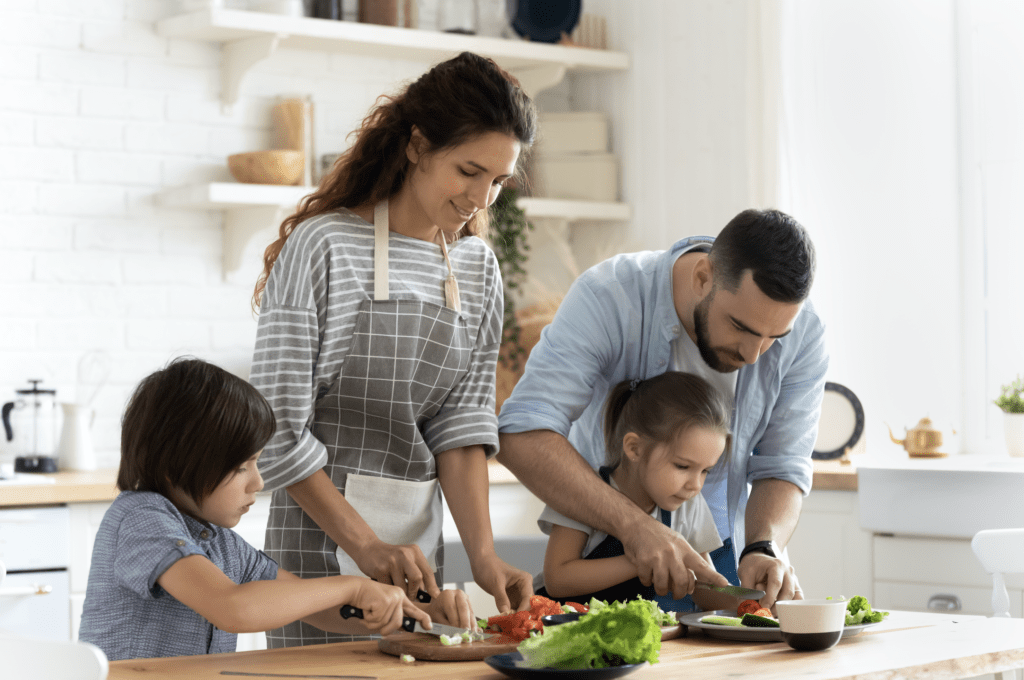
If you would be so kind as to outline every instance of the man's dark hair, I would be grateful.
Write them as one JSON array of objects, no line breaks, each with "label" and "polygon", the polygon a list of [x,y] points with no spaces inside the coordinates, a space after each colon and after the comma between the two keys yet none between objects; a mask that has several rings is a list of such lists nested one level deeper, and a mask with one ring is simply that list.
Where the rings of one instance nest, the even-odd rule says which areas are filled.
[{"label": "man's dark hair", "polygon": [[122,420],[121,455],[117,484],[121,490],[153,491],[170,498],[173,486],[180,489],[198,503],[210,495],[226,476],[262,449],[274,434],[276,424],[272,409],[260,393],[246,381],[210,363],[195,358],[179,358],[141,381],[130,399]]},{"label": "man's dark hair", "polygon": [[754,281],[762,292],[773,300],[786,303],[800,303],[808,297],[813,281],[816,263],[814,246],[805,228],[793,218],[778,210],[749,209],[740,213],[725,226],[714,242],[709,255],[713,268],[714,284],[735,293],[746,270],[751,270]]}]

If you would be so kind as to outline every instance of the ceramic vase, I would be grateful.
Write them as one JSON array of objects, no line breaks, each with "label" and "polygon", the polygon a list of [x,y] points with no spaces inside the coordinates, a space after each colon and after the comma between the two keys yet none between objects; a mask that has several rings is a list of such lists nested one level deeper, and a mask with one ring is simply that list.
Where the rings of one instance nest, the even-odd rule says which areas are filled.
[{"label": "ceramic vase", "polygon": [[1024,413],[1004,413],[1004,431],[1007,448],[1010,456],[1020,457],[1024,457]]}]

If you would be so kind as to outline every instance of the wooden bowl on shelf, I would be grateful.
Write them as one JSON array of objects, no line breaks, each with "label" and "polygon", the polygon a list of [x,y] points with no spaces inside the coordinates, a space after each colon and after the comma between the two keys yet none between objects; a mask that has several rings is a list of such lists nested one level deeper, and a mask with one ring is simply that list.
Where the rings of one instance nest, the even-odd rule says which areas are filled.
[{"label": "wooden bowl on shelf", "polygon": [[295,185],[301,182],[304,172],[305,162],[304,153],[299,150],[278,149],[234,154],[228,157],[228,167],[233,177],[239,182],[246,183],[284,185]]}]

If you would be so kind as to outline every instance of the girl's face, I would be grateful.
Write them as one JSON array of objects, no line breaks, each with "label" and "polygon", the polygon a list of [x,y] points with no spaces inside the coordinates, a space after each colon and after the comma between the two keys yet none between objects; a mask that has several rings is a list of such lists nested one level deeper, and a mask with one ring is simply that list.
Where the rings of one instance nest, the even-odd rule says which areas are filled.
[{"label": "girl's face", "polygon": [[262,451],[260,451],[245,462],[238,468],[226,476],[208,497],[195,505],[196,514],[201,519],[211,524],[227,528],[235,526],[256,500],[255,494],[263,488],[263,481],[257,469],[257,460]]},{"label": "girl's face", "polygon": [[504,181],[513,175],[520,152],[520,142],[505,134],[497,132],[485,133],[455,147],[430,154],[421,154],[417,150],[425,142],[419,132],[415,130],[406,153],[411,163],[409,178],[403,190],[409,193],[413,224],[409,226],[431,238],[432,228],[438,228],[450,235],[459,231],[478,211],[485,210],[497,199]]},{"label": "girl's face", "polygon": [[725,449],[726,437],[717,430],[701,427],[692,427],[685,430],[672,442],[655,445],[640,461],[640,481],[650,500],[662,509],[673,511],[700,492],[710,469],[714,466]]}]

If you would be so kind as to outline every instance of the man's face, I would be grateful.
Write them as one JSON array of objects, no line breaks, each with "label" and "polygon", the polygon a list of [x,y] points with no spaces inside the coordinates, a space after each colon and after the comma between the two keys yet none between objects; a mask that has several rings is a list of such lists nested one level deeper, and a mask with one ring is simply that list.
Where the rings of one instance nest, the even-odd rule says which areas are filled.
[{"label": "man's face", "polygon": [[788,334],[801,307],[802,303],[783,303],[772,300],[759,289],[749,270],[744,273],[739,287],[734,293],[716,285],[694,309],[694,325],[698,348],[705,363],[717,372],[728,373],[755,362],[771,345],[775,340]]}]

